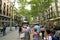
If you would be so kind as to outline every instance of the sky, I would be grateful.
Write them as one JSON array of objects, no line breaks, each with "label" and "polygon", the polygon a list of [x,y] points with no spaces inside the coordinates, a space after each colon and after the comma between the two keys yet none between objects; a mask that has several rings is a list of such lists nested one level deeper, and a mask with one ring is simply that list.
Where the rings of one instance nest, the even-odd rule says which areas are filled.
[{"label": "sky", "polygon": [[[26,4],[25,9],[30,10],[31,10],[31,5],[27,5]],[[16,0],[15,2],[15,6],[18,10],[19,8],[19,6],[17,2],[19,0]],[[15,0],[10,0],[12,2]],[[29,2],[32,0],[27,0]]]},{"label": "sky", "polygon": [[17,2],[17,0],[16,0],[15,5],[15,6],[18,10],[19,6]]},{"label": "sky", "polygon": [[31,10],[31,5],[27,5],[26,4],[25,9],[30,10]]},{"label": "sky", "polygon": [[[29,5],[31,4],[27,5],[26,4],[25,9],[30,10],[31,10],[31,5]],[[32,0],[27,0],[27,2],[30,2]]]},{"label": "sky", "polygon": [[[18,10],[19,6],[17,2],[19,0],[16,0],[15,2],[15,6]],[[12,2],[14,2],[14,0],[9,0]]]}]

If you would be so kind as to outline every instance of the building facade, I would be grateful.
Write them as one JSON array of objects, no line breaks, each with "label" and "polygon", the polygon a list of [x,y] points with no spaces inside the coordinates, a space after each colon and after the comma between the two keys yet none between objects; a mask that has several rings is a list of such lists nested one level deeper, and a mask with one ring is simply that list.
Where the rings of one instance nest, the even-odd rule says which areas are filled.
[{"label": "building facade", "polygon": [[9,26],[10,26],[10,22],[13,21],[9,19],[11,19],[12,12],[11,14],[10,4],[9,0],[0,0],[0,26],[3,26],[4,23]]},{"label": "building facade", "polygon": [[52,1],[51,5],[47,10],[47,11],[44,16],[45,20],[45,22],[49,22],[46,24],[50,23],[48,24],[56,25],[60,25],[59,21],[60,23],[60,0],[53,0],[53,3]]}]

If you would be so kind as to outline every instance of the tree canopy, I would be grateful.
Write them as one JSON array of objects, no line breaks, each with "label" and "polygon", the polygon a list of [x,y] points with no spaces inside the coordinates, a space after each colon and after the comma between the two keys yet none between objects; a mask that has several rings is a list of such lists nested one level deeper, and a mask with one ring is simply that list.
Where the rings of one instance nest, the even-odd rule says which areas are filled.
[{"label": "tree canopy", "polygon": [[[44,11],[46,11],[50,6],[52,2],[52,0],[32,0],[29,2],[26,0],[19,0],[18,2],[20,5],[18,13],[24,16],[25,16],[29,21],[31,17],[35,17],[42,16],[39,14],[44,13]],[[31,5],[31,10],[25,9],[26,4],[27,5]]]}]

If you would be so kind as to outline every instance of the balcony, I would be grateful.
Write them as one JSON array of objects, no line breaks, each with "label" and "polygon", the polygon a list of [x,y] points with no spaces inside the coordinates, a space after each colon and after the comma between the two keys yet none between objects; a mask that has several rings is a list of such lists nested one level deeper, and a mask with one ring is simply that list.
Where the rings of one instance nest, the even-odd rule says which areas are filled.
[{"label": "balcony", "polygon": [[1,15],[0,13],[0,17],[11,18],[11,17],[5,15]]}]

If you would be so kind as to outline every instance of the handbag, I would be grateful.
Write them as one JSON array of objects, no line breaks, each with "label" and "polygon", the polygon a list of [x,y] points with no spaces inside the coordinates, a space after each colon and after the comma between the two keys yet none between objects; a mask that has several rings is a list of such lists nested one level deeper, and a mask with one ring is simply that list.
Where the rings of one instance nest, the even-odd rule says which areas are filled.
[{"label": "handbag", "polygon": [[25,33],[21,33],[20,36],[20,38],[24,38],[25,37]]}]

